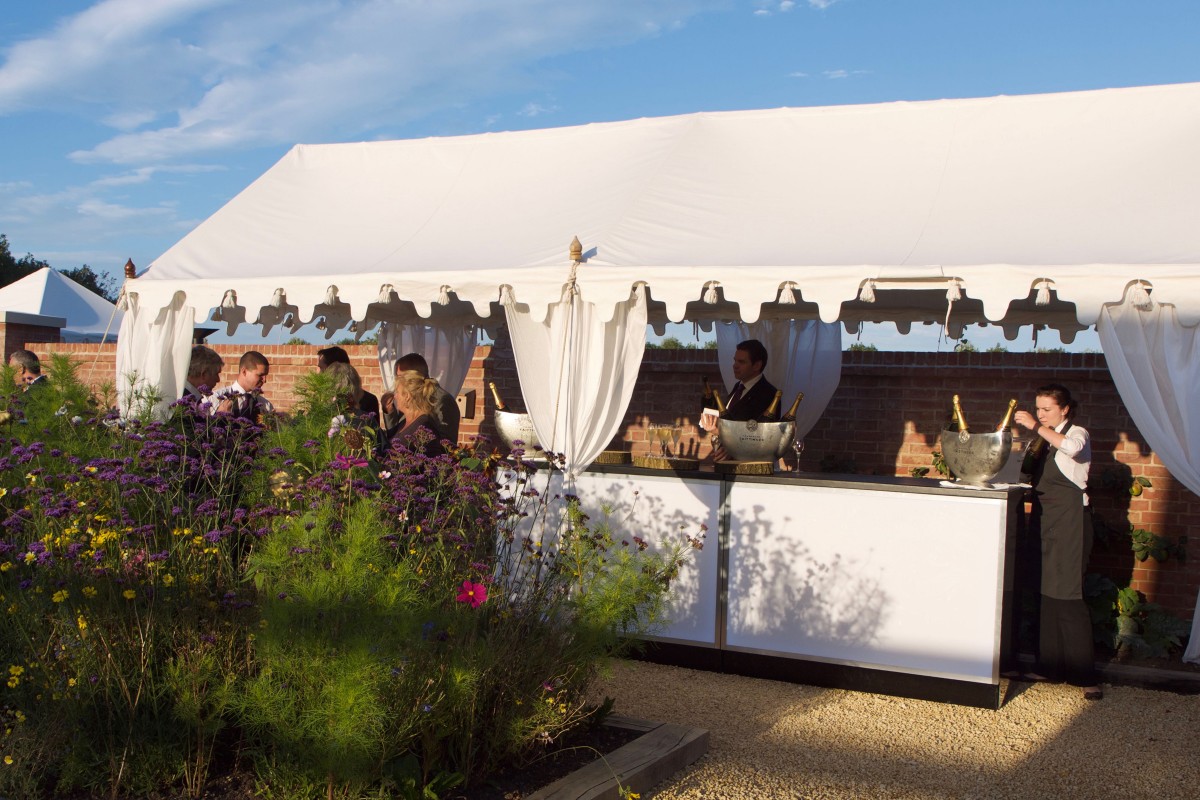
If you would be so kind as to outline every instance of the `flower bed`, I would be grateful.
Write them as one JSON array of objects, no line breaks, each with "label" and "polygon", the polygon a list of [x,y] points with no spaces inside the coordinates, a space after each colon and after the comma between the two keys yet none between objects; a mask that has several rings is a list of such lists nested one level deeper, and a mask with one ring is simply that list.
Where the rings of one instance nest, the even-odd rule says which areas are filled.
[{"label": "flower bed", "polygon": [[0,669],[6,669],[0,796],[35,796],[69,792],[143,795],[156,791],[201,796],[213,763],[239,763],[276,797],[434,796],[480,784],[502,766],[526,763],[571,731],[605,713],[586,704],[587,688],[604,660],[656,625],[670,584],[688,550],[686,541],[650,550],[621,545],[605,522],[588,520],[569,497],[546,497],[519,461],[502,458],[482,443],[432,458],[400,448],[380,451],[368,420],[329,423],[343,411],[323,375],[302,380],[295,414],[246,422],[181,402],[166,421],[115,419],[75,381],[72,364],[60,357],[52,365],[50,386],[20,395],[7,371],[0,381],[10,419],[0,431],[8,455],[0,459]]}]

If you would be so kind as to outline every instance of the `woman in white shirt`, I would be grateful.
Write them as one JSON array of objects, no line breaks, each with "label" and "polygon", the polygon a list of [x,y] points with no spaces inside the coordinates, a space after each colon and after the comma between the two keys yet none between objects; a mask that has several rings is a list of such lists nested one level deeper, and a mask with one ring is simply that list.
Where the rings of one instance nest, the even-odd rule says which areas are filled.
[{"label": "woman in white shirt", "polygon": [[1038,671],[1025,676],[1033,680],[1062,680],[1082,688],[1086,699],[1100,699],[1104,695],[1096,680],[1090,616],[1082,594],[1083,575],[1091,552],[1093,534],[1086,490],[1091,458],[1090,436],[1086,430],[1071,421],[1077,408],[1067,388],[1054,383],[1036,390],[1036,416],[1025,411],[1015,412],[1014,421],[1044,441],[1033,467],[1032,529],[1040,532],[1041,566]]}]

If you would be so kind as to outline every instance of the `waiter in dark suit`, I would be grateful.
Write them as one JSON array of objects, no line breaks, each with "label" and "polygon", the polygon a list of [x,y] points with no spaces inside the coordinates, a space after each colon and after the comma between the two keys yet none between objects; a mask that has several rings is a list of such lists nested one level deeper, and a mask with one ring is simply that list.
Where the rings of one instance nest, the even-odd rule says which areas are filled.
[{"label": "waiter in dark suit", "polygon": [[761,342],[755,339],[749,339],[738,344],[733,358],[732,369],[736,381],[726,401],[726,411],[722,418],[733,421],[744,421],[758,418],[767,410],[776,394],[776,387],[767,380],[763,374],[768,358],[767,350]]}]

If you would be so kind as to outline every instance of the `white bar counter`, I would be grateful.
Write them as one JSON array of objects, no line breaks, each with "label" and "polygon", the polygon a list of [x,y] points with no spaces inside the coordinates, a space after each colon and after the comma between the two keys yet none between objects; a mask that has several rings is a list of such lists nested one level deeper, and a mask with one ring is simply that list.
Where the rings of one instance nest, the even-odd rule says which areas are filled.
[{"label": "white bar counter", "polygon": [[605,509],[616,530],[654,542],[708,528],[706,544],[672,588],[672,623],[655,637],[647,658],[709,669],[998,708],[1000,657],[1007,644],[1006,587],[1011,588],[1012,553],[1022,490],[943,487],[935,480],[807,473],[749,476],[597,466],[580,477],[575,488],[585,511],[594,517]]}]

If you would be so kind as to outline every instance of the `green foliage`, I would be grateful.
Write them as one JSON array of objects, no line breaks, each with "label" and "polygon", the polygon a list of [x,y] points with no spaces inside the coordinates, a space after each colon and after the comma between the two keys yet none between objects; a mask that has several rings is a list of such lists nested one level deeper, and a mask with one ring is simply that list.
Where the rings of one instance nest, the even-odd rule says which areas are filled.
[{"label": "green foliage", "polygon": [[873,344],[865,344],[858,342],[850,344],[847,350],[851,352],[874,352],[878,351],[878,347]]},{"label": "green foliage", "polygon": [[707,340],[703,342],[684,342],[677,337],[672,336],[663,338],[659,343],[651,342],[647,342],[645,346],[648,350],[660,349],[671,350],[710,350],[717,349],[717,342],[714,340]]},{"label": "green foliage", "polygon": [[560,491],[534,487],[535,475],[493,453],[463,450],[433,459],[403,451],[373,454],[374,434],[345,416],[328,377],[315,373],[297,382],[298,413],[257,425],[179,405],[166,423],[104,415],[79,382],[69,360],[50,359],[50,385],[21,393],[9,367],[0,372],[5,447],[0,458],[0,670],[8,670],[0,707],[13,768],[0,771],[0,797],[74,792],[202,796],[212,764],[248,756],[262,797],[435,797],[462,783],[477,783],[500,764],[532,762],[569,731],[603,714],[588,702],[589,685],[608,656],[622,653],[661,623],[669,586],[698,538],[651,544],[631,534],[607,511],[594,521]]},{"label": "green foliage", "polygon": [[954,352],[959,353],[970,353],[977,352],[977,347],[965,337],[963,337],[954,345]]},{"label": "green foliage", "polygon": [[85,264],[80,267],[72,269],[60,270],[61,274],[65,276],[110,302],[115,303],[118,298],[118,290],[116,279],[106,272],[96,274],[89,265]]},{"label": "green foliage", "polygon": [[15,258],[11,253],[8,241],[4,234],[0,234],[0,288],[21,279],[41,269],[50,267],[49,263],[35,258],[29,253],[19,259]]},{"label": "green foliage", "polygon": [[1141,593],[1129,586],[1118,588],[1109,578],[1096,574],[1087,574],[1084,584],[1084,598],[1089,608],[1095,641],[1113,648],[1120,654],[1130,654],[1140,657],[1166,657],[1174,650],[1182,646],[1182,640],[1189,632],[1190,626],[1165,610],[1159,604],[1147,602]]},{"label": "green foliage", "polygon": [[335,344],[339,346],[374,345],[378,345],[378,336],[377,335],[363,336],[362,338],[346,337],[336,341]]},{"label": "green foliage", "polygon": [[1008,352],[1006,347],[1003,345],[998,343],[987,349],[985,352],[992,353],[1004,353]]},{"label": "green foliage", "polygon": [[1150,531],[1131,526],[1130,533],[1131,545],[1134,556],[1141,563],[1151,557],[1160,562],[1164,562],[1173,557],[1181,561],[1186,560],[1186,549],[1187,537],[1183,535],[1179,536],[1174,542],[1165,537],[1160,536]]}]

